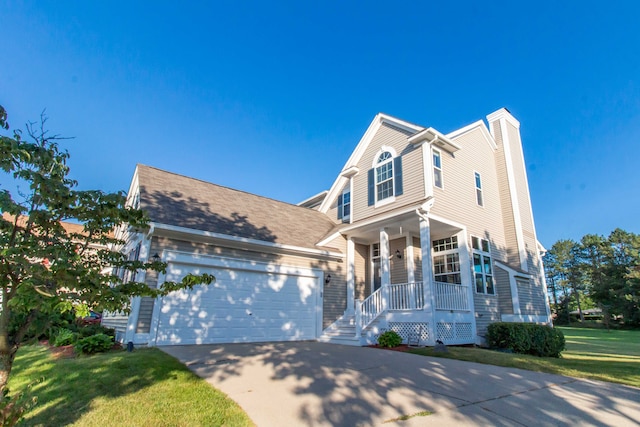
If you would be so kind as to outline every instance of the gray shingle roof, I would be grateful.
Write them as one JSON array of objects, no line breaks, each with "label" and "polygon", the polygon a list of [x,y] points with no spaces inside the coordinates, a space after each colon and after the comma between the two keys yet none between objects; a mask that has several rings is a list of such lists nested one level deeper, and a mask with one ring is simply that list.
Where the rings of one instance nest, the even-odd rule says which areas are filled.
[{"label": "gray shingle roof", "polygon": [[140,207],[148,212],[151,221],[164,224],[281,244],[317,249],[315,244],[334,227],[334,223],[328,219],[326,215],[317,211],[195,179],[143,165],[138,165],[138,176],[140,188]]}]

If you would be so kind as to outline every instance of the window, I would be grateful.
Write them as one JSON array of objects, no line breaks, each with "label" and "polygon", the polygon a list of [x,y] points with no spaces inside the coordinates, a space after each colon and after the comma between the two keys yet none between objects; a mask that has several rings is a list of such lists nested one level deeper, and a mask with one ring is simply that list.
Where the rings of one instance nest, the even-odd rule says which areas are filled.
[{"label": "window", "polygon": [[340,219],[344,222],[349,222],[350,218],[351,204],[351,197],[350,185],[347,185],[343,191],[338,197],[337,208],[337,213],[338,219]]},{"label": "window", "polygon": [[461,284],[460,265],[459,254],[456,252],[453,253],[434,256],[433,260],[435,281],[445,283]]},{"label": "window", "polygon": [[439,188],[443,188],[442,177],[442,172],[441,155],[440,151],[433,149],[433,171],[434,185]]},{"label": "window", "polygon": [[453,236],[448,238],[432,241],[433,252],[439,252],[456,249],[458,248],[457,236]]},{"label": "window", "polygon": [[483,201],[482,188],[481,177],[479,173],[475,171],[475,179],[476,195],[477,203],[479,206],[483,206]]},{"label": "window", "polygon": [[477,293],[490,294],[495,294],[495,288],[493,278],[492,265],[489,242],[490,241],[472,236],[473,262],[473,266]]},{"label": "window", "polygon": [[438,282],[448,283],[461,284],[460,265],[460,261],[458,251],[458,243],[457,236],[453,236],[447,238],[436,240],[432,242],[433,253],[439,253],[433,257],[434,271],[435,280]]},{"label": "window", "polygon": [[379,201],[394,196],[393,187],[393,168],[392,155],[388,152],[384,152],[378,157],[377,165],[375,169],[376,177],[376,200]]},{"label": "window", "polygon": [[395,196],[399,196],[403,194],[402,176],[402,160],[401,156],[395,156],[392,148],[386,151],[382,151],[374,161],[373,167],[368,172],[368,206],[377,205],[380,201],[389,202],[395,201]]}]

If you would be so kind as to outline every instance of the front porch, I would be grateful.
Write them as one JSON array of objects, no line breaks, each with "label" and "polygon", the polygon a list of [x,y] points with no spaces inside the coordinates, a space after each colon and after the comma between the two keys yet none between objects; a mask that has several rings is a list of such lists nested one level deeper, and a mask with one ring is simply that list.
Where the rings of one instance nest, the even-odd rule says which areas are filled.
[{"label": "front porch", "polygon": [[473,283],[465,228],[429,217],[425,211],[420,209],[400,214],[384,220],[346,228],[347,246],[347,307],[343,316],[324,331],[320,341],[354,345],[375,344],[379,335],[384,331],[392,330],[398,333],[406,343],[417,345],[435,345],[438,341],[448,344],[470,344],[476,342],[476,329],[473,305]]}]

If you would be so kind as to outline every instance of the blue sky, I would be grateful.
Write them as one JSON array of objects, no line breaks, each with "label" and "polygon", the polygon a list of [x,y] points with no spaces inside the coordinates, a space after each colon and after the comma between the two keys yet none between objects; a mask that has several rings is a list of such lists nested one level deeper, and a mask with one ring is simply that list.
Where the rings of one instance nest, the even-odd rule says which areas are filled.
[{"label": "blue sky", "polygon": [[483,118],[500,107],[507,107],[520,122],[538,237],[546,247],[563,238],[578,239],[586,233],[607,234],[617,227],[640,234],[640,23],[640,1],[432,2],[229,2],[5,1],[0,8],[0,104],[7,109],[12,128],[37,118],[45,107],[51,132],[75,138],[63,143],[71,154],[72,174],[83,189],[126,190],[137,162],[292,203],[296,203],[329,187],[376,113],[383,112],[446,133]]}]

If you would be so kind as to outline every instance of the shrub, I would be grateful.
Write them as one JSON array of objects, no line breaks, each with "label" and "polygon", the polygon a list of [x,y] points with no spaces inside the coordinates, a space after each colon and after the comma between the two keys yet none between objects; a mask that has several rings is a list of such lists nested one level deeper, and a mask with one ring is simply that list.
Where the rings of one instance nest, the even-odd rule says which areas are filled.
[{"label": "shrub", "polygon": [[77,333],[65,328],[60,328],[57,332],[53,341],[53,346],[58,347],[72,344],[76,341],[78,336]]},{"label": "shrub", "polygon": [[77,331],[80,338],[85,338],[93,335],[104,334],[115,338],[115,329],[105,327],[99,324],[89,324],[89,325],[77,327]]},{"label": "shrub", "polygon": [[402,338],[394,331],[386,331],[379,336],[378,340],[378,344],[382,347],[388,347],[390,348],[399,346],[402,342]]},{"label": "shrub", "polygon": [[530,354],[542,357],[560,357],[560,353],[565,349],[565,340],[562,332],[549,326],[529,323],[514,323],[499,322],[489,325],[487,332],[487,341],[490,347],[504,349],[509,349],[517,353],[526,354]]},{"label": "shrub", "polygon": [[81,339],[77,341],[74,347],[77,353],[91,354],[108,351],[113,347],[114,342],[112,337],[108,335],[104,334],[97,334]]}]

